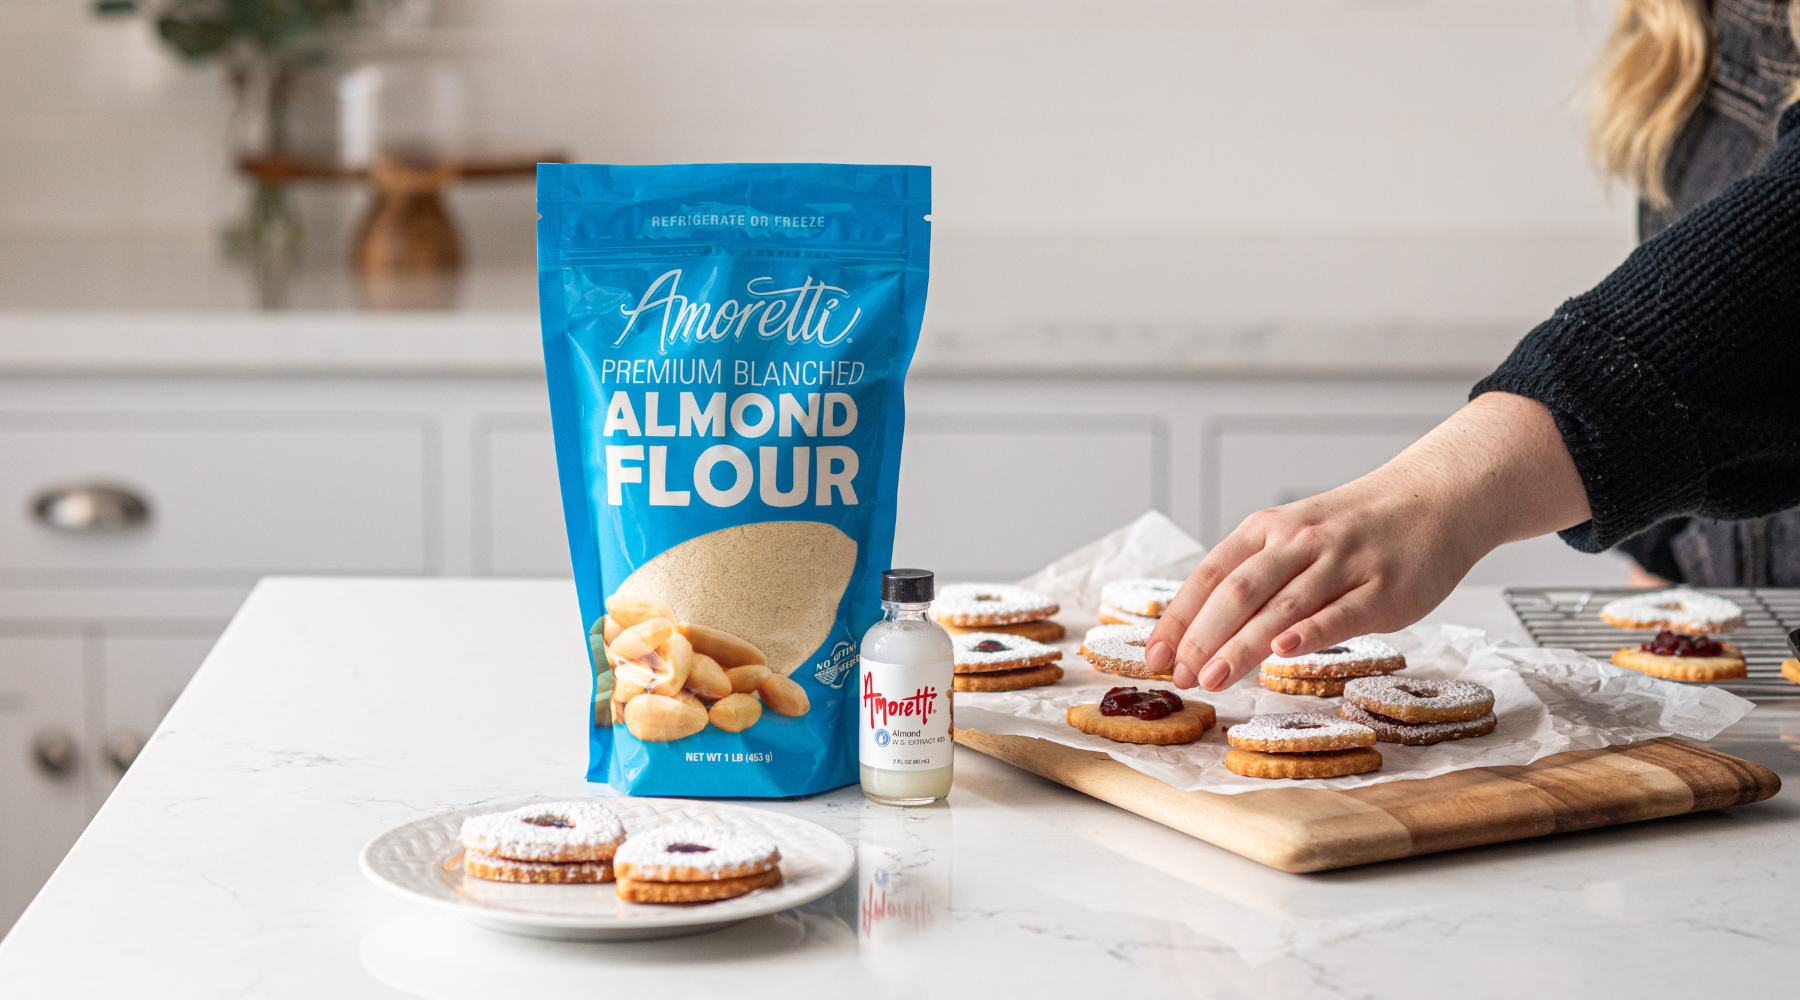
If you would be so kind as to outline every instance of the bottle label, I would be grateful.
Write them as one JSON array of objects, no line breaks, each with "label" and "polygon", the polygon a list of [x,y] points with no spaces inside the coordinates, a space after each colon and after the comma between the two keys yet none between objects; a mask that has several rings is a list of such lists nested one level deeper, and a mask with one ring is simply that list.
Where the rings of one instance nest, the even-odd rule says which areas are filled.
[{"label": "bottle label", "polygon": [[952,683],[954,668],[950,660],[921,664],[892,664],[861,658],[860,763],[883,770],[932,770],[952,764]]}]

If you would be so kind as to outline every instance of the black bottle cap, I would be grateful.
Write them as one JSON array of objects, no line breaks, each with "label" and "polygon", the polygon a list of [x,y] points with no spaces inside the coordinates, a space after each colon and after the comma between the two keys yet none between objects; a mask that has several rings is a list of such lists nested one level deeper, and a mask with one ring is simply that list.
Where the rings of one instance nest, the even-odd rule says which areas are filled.
[{"label": "black bottle cap", "polygon": [[928,570],[913,568],[895,568],[882,573],[881,598],[884,602],[898,603],[928,603],[934,598],[934,574]]}]

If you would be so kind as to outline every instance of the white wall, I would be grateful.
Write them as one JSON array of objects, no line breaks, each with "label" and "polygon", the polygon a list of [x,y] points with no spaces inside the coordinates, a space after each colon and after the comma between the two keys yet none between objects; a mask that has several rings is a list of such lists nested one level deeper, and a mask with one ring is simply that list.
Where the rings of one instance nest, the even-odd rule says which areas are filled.
[{"label": "white wall", "polygon": [[[501,141],[560,146],[586,161],[821,160],[926,162],[935,167],[938,256],[930,324],[959,333],[1127,326],[1180,333],[1184,322],[1279,325],[1285,322],[1484,324],[1501,334],[1524,328],[1607,271],[1631,245],[1631,200],[1621,191],[1609,199],[1584,160],[1578,108],[1582,76],[1609,18],[1608,0],[443,0],[438,18],[470,53],[477,129]],[[139,22],[98,22],[83,0],[0,0],[0,234],[99,227],[205,231],[233,212],[241,197],[221,163],[228,105],[216,70],[176,65]],[[477,263],[530,261],[530,185],[463,188],[457,209]],[[311,212],[342,228],[350,208],[314,195]]]}]

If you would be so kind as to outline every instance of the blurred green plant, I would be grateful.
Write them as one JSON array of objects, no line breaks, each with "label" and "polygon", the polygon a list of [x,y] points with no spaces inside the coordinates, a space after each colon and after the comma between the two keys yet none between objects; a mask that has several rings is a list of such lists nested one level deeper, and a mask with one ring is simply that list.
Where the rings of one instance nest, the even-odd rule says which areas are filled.
[{"label": "blurred green plant", "polygon": [[[232,152],[239,157],[280,159],[289,153],[289,107],[296,76],[303,68],[326,60],[328,32],[347,24],[357,12],[359,0],[94,0],[93,11],[101,17],[149,16],[159,37],[186,61],[199,63],[216,60],[221,63],[239,108],[233,122]],[[225,230],[227,251],[262,263],[292,259],[297,255],[301,237],[300,222],[283,184],[259,181],[253,188],[243,218]]]},{"label": "blurred green plant", "polygon": [[355,13],[356,0],[162,0],[153,3],[140,0],[96,0],[93,10],[100,16],[116,17],[146,13],[153,18],[158,35],[185,59],[199,61],[211,58],[271,58],[279,60],[307,57],[296,49]]}]

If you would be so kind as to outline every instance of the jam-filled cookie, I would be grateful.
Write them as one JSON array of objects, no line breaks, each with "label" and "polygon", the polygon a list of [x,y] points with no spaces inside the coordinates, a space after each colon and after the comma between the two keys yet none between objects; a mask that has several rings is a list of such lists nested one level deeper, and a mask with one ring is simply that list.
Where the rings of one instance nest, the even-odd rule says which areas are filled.
[{"label": "jam-filled cookie", "polygon": [[519,861],[466,850],[463,861],[463,868],[466,874],[483,880],[535,884],[586,884],[610,882],[615,877],[610,861],[581,861],[564,863]]},{"label": "jam-filled cookie", "polygon": [[1131,578],[1112,581],[1103,585],[1100,596],[1103,605],[1132,615],[1160,617],[1179,591],[1183,581],[1165,578]]},{"label": "jam-filled cookie", "polygon": [[1097,670],[1127,676],[1152,679],[1172,679],[1172,674],[1151,672],[1145,660],[1145,647],[1152,630],[1152,626],[1135,626],[1101,625],[1089,630],[1078,651],[1079,655]]},{"label": "jam-filled cookie", "polygon": [[1494,692],[1485,686],[1464,680],[1437,680],[1383,675],[1351,679],[1346,685],[1343,694],[1345,701],[1371,713],[1404,723],[1448,722],[1475,719],[1490,713],[1494,703]]},{"label": "jam-filled cookie", "polygon": [[952,635],[974,632],[993,632],[1016,636],[1037,642],[1050,643],[1062,640],[1066,634],[1066,628],[1058,622],[1046,620],[1002,625],[974,626],[962,626],[941,622],[940,626]]},{"label": "jam-filled cookie", "polygon": [[781,883],[780,852],[773,840],[759,833],[690,823],[676,823],[630,837],[614,858],[618,898],[624,902],[651,903],[700,902],[734,897]]},{"label": "jam-filled cookie", "polygon": [[1663,679],[1696,682],[1711,682],[1745,677],[1747,673],[1744,657],[1738,648],[1720,643],[1704,635],[1688,635],[1666,630],[1636,647],[1626,647],[1615,652],[1611,658],[1613,664]]},{"label": "jam-filled cookie", "polygon": [[1154,745],[1167,745],[1193,742],[1216,722],[1216,712],[1209,703],[1182,699],[1171,691],[1158,690],[1141,691],[1134,687],[1116,687],[1107,692],[1101,702],[1072,706],[1065,711],[1068,724],[1082,732],[1119,742]]},{"label": "jam-filled cookie", "polygon": [[1406,664],[1403,655],[1389,643],[1375,636],[1366,635],[1356,637],[1339,644],[1308,654],[1292,657],[1270,656],[1261,665],[1262,675],[1269,676],[1312,679],[1360,677],[1394,672],[1403,669]]},{"label": "jam-filled cookie", "polygon": [[1451,740],[1476,737],[1490,733],[1497,727],[1497,716],[1490,711],[1473,718],[1447,721],[1407,722],[1375,714],[1347,701],[1339,709],[1340,717],[1366,726],[1374,731],[1379,741],[1408,745],[1426,745]]},{"label": "jam-filled cookie", "polygon": [[1062,651],[1052,646],[1004,633],[988,632],[971,632],[952,636],[954,655],[954,689],[960,691],[1001,691],[1018,690],[1053,683],[1063,676],[1063,670],[1053,662],[1062,658]]},{"label": "jam-filled cookie", "polygon": [[1617,599],[1602,606],[1601,617],[1608,625],[1628,629],[1652,629],[1699,634],[1731,631],[1744,625],[1744,614],[1740,606],[1729,600],[1682,587]]},{"label": "jam-filled cookie", "polygon": [[625,839],[625,827],[616,813],[602,802],[577,800],[528,806],[513,810],[465,818],[460,831],[460,842],[472,853],[517,861],[561,863],[610,860]]},{"label": "jam-filled cookie", "polygon": [[938,589],[930,613],[938,623],[969,627],[981,627],[1042,621],[1057,613],[1060,608],[1056,599],[1042,593],[1013,585],[993,583],[964,583],[947,585]]},{"label": "jam-filled cookie", "polygon": [[1268,753],[1232,747],[1227,753],[1224,766],[1234,773],[1248,777],[1275,779],[1299,779],[1335,777],[1364,773],[1380,769],[1384,760],[1379,751],[1371,748],[1356,748],[1341,750],[1298,753]]}]

